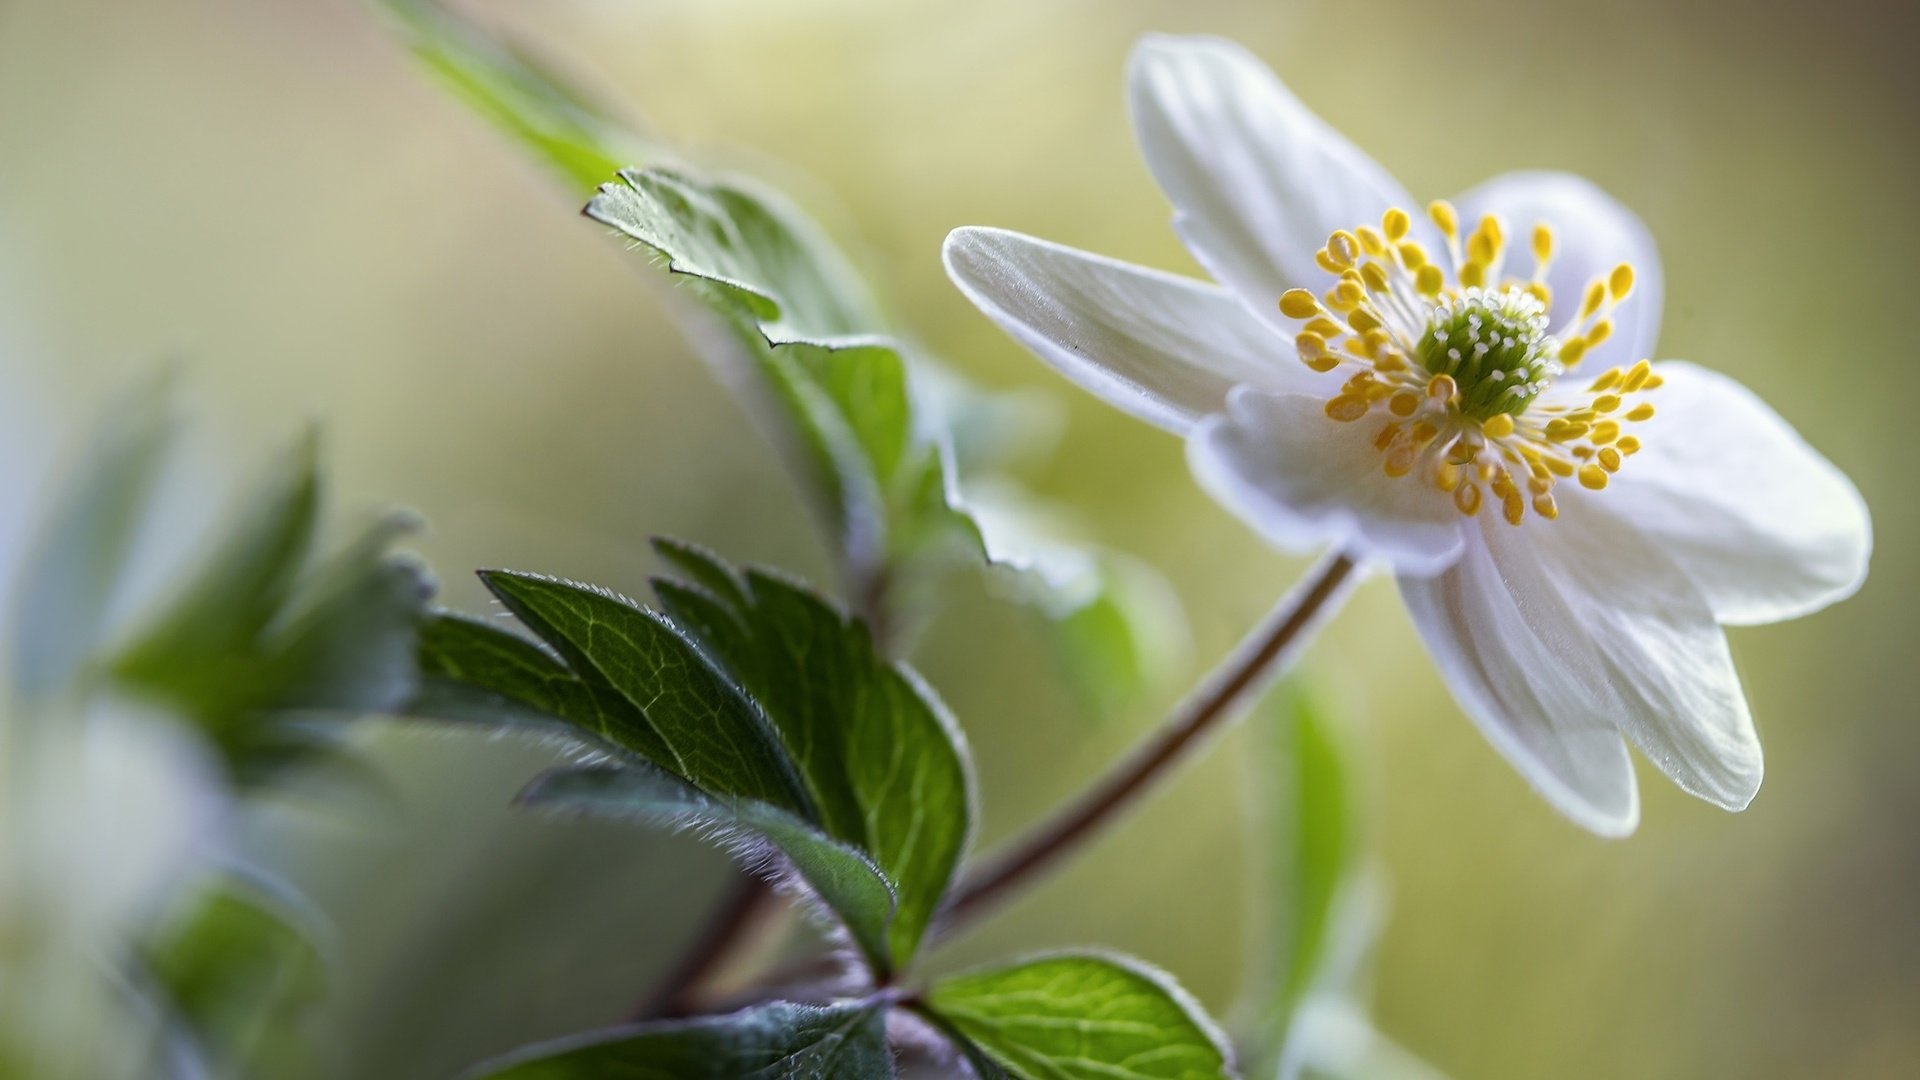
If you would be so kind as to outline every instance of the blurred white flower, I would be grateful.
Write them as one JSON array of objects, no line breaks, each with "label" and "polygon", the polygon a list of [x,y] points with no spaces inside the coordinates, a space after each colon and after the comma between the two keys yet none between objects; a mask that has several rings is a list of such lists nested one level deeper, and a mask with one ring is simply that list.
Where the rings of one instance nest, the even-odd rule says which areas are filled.
[{"label": "blurred white flower", "polygon": [[1199,484],[1275,546],[1297,552],[1328,543],[1392,566],[1415,622],[1460,703],[1499,751],[1555,806],[1595,833],[1624,836],[1638,823],[1638,795],[1625,744],[1629,740],[1685,790],[1730,810],[1746,807],[1762,779],[1762,754],[1720,625],[1770,622],[1805,614],[1853,593],[1864,578],[1871,543],[1867,510],[1853,485],[1752,394],[1728,378],[1682,362],[1649,363],[1660,315],[1661,270],[1651,237],[1631,213],[1581,178],[1555,173],[1506,174],[1421,214],[1391,176],[1307,110],[1251,54],[1220,40],[1148,37],[1129,65],[1133,123],[1149,168],[1176,208],[1175,229],[1220,285],[1159,273],[998,229],[959,228],[944,248],[950,277],[986,314],[1062,373],[1114,406],[1184,437]]}]

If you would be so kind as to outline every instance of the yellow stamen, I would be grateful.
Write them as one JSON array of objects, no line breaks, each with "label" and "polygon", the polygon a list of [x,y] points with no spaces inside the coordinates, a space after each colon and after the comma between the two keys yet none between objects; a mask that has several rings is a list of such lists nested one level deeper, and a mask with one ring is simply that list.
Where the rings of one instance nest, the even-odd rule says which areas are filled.
[{"label": "yellow stamen", "polygon": [[1313,317],[1320,311],[1320,305],[1312,293],[1305,289],[1295,288],[1287,291],[1278,299],[1281,312],[1289,318],[1306,319]]}]

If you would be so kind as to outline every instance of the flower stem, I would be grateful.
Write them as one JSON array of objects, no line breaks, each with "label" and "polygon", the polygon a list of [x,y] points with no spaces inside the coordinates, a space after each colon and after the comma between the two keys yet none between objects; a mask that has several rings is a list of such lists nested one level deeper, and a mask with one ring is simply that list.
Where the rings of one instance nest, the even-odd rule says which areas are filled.
[{"label": "flower stem", "polygon": [[1031,835],[1020,840],[963,881],[947,913],[944,930],[951,931],[971,921],[1016,890],[1044,875],[1134,804],[1191,751],[1200,740],[1237,714],[1236,706],[1286,668],[1322,615],[1329,613],[1349,590],[1357,564],[1350,556],[1338,551],[1328,554],[1175,712],[1158,730],[1077,799]]}]

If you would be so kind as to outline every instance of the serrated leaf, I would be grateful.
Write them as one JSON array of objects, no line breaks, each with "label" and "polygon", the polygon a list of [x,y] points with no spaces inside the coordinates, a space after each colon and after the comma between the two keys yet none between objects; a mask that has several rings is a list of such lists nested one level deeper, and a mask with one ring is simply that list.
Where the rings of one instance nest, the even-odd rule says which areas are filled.
[{"label": "serrated leaf", "polygon": [[317,441],[310,432],[257,484],[234,525],[176,599],[120,657],[115,672],[127,682],[167,691],[189,705],[220,703],[232,694],[236,679],[245,679],[260,637],[290,596],[313,541],[319,506]]},{"label": "serrated leaf", "polygon": [[743,581],[717,561],[683,545],[672,548],[675,563],[705,562],[695,577],[737,582],[738,608],[702,590],[656,582],[661,605],[759,702],[793,758],[828,832],[870,854],[899,891],[899,909],[889,934],[896,963],[910,960],[948,887],[972,829],[971,783],[958,729],[936,696],[905,668],[881,657],[866,627],[805,588],[760,571],[748,571]]},{"label": "serrated leaf", "polygon": [[1229,1054],[1215,1026],[1200,1007],[1166,975],[1135,960],[1100,954],[1063,954],[953,976],[936,983],[926,995],[925,1005],[1019,1078],[1026,1080],[1216,1080],[1234,1075]]},{"label": "serrated leaf", "polygon": [[321,497],[316,442],[309,434],[249,494],[235,520],[206,545],[212,550],[204,565],[106,668],[123,689],[163,702],[204,729],[242,784],[256,783],[283,766],[335,751],[338,732],[321,722],[291,722],[292,714],[388,712],[413,696],[416,678],[414,637],[433,583],[417,563],[387,553],[393,542],[412,525],[411,517],[393,514],[376,522],[342,552],[309,569]]},{"label": "serrated leaf", "polygon": [[[793,458],[834,538],[850,604],[874,622],[884,643],[901,636],[906,615],[927,607],[938,583],[958,566],[995,559],[961,496],[957,467],[984,475],[998,472],[1057,425],[1037,417],[1031,396],[989,393],[971,385],[896,333],[851,260],[809,216],[778,191],[739,177],[710,175],[671,162],[672,150],[619,126],[607,107],[438,4],[419,0],[387,0],[423,61],[468,102],[571,183],[612,180],[612,164],[658,166],[625,172],[590,202],[586,211],[656,253],[723,317],[737,347],[712,358],[729,369],[745,360],[748,377],[727,379],[763,407],[770,434]],[[1070,677],[1095,708],[1118,709],[1159,674],[1141,646],[1156,630],[1134,595],[1120,591],[1052,626]],[[1051,612],[1063,611],[1043,590],[1026,590]]]},{"label": "serrated leaf", "polygon": [[475,1080],[693,1080],[885,1080],[896,1075],[886,1041],[883,1009],[862,1002],[822,1006],[774,1002],[723,1016],[637,1025],[531,1047],[468,1074]]},{"label": "serrated leaf", "polygon": [[189,1028],[202,1056],[214,1064],[214,1076],[235,1077],[279,1074],[311,1059],[313,1048],[302,1024],[325,996],[328,973],[308,927],[285,904],[239,879],[223,878],[198,893],[176,918],[165,925],[144,950],[145,965],[167,1000],[169,1011]]},{"label": "serrated leaf", "polygon": [[818,826],[777,807],[751,800],[708,795],[650,766],[630,763],[617,766],[586,766],[551,770],[534,779],[520,794],[518,802],[536,808],[640,820],[664,826],[692,826],[729,834],[744,830],[764,838],[778,848],[821,901],[844,922],[857,945],[869,956],[886,956],[886,931],[895,909],[895,893],[880,868],[858,850],[825,834]]},{"label": "serrated leaf", "polygon": [[753,703],[679,631],[654,614],[608,592],[536,575],[495,571],[481,575],[486,585],[519,619],[559,653],[581,684],[592,707],[583,715],[562,715],[709,793],[759,800],[812,820],[818,813],[779,741]]},{"label": "serrated leaf", "polygon": [[552,68],[486,34],[432,0],[379,0],[401,29],[417,59],[449,89],[585,193],[611,177],[621,167],[654,158],[655,146],[626,124],[618,122]]},{"label": "serrated leaf", "polygon": [[24,700],[42,697],[74,682],[104,642],[106,616],[118,590],[175,428],[170,377],[143,380],[105,411],[71,484],[44,528],[20,575],[17,606],[11,614],[13,650],[10,676],[16,693]]}]

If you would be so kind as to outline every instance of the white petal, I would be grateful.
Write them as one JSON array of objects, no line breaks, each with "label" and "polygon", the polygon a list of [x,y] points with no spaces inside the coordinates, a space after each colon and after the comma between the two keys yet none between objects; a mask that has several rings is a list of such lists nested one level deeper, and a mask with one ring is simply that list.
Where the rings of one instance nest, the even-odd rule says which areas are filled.
[{"label": "white petal", "polygon": [[943,246],[949,277],[985,314],[1064,375],[1114,407],[1176,433],[1185,433],[1201,416],[1221,409],[1229,389],[1244,382],[1276,387],[1301,386],[1314,375],[1299,362],[1291,344],[1249,313],[1229,292],[1211,284],[1147,269],[1003,230],[971,227],[954,230]]},{"label": "white petal", "polygon": [[1455,569],[1428,582],[1402,580],[1402,590],[1417,624],[1462,705],[1499,749],[1552,801],[1580,823],[1610,836],[1631,831],[1634,815],[1631,777],[1617,743],[1622,733],[1685,791],[1730,810],[1743,809],[1762,781],[1762,754],[1726,643],[1707,603],[1680,568],[1634,529],[1593,505],[1606,496],[1564,499],[1558,522],[1530,518],[1518,529],[1488,514]]},{"label": "white petal", "polygon": [[1175,227],[1197,260],[1218,280],[1236,290],[1261,317],[1277,322],[1276,301],[1287,288],[1320,286],[1329,279],[1313,258],[1333,231],[1377,222],[1391,205],[1413,210],[1409,196],[1386,171],[1308,110],[1280,82],[1264,64],[1236,44],[1218,39],[1149,35],[1137,45],[1130,60],[1129,91],[1136,136],[1149,169],[1176,210]]},{"label": "white petal", "polygon": [[1583,177],[1561,172],[1531,171],[1500,175],[1457,198],[1464,230],[1485,213],[1504,219],[1510,239],[1505,273],[1525,278],[1534,268],[1529,244],[1534,225],[1545,221],[1555,232],[1555,251],[1547,279],[1552,295],[1552,326],[1557,333],[1578,310],[1589,283],[1606,276],[1622,262],[1633,264],[1635,275],[1634,292],[1614,311],[1612,338],[1588,353],[1579,370],[1597,373],[1615,365],[1629,365],[1654,354],[1663,301],[1663,277],[1657,249],[1650,232],[1633,212]]},{"label": "white petal", "polygon": [[1605,494],[1605,502],[1660,544],[1704,593],[1721,623],[1757,624],[1799,617],[1853,594],[1865,579],[1872,542],[1868,509],[1854,485],[1752,392],[1730,378],[1690,364],[1669,361],[1657,367],[1666,384],[1647,399],[1657,407],[1655,417],[1635,428],[1644,445]]},{"label": "white petal", "polygon": [[1458,557],[1463,545],[1461,517],[1444,494],[1411,478],[1391,478],[1382,471],[1382,455],[1372,444],[1379,425],[1363,421],[1344,423],[1326,417],[1323,397],[1272,393],[1245,386],[1230,394],[1226,414],[1210,416],[1194,429],[1187,442],[1189,465],[1202,488],[1277,548],[1298,553],[1334,543],[1359,556],[1387,561],[1399,572],[1418,575],[1438,572]]}]

